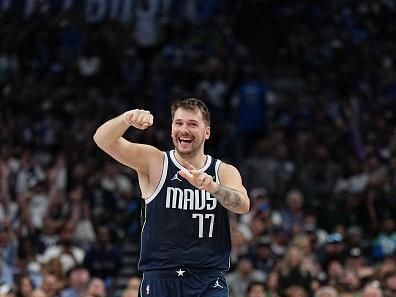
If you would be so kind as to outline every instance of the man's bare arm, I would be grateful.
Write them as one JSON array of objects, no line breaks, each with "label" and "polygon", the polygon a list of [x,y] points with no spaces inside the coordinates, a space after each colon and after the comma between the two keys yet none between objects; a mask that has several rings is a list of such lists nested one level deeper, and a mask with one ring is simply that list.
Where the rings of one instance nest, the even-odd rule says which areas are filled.
[{"label": "man's bare arm", "polygon": [[94,140],[98,146],[112,157],[121,163],[137,171],[139,179],[139,186],[143,197],[149,197],[153,192],[159,181],[161,176],[164,154],[158,149],[150,145],[135,143],[129,141],[122,137],[126,130],[131,126],[143,131],[153,124],[153,117],[149,111],[136,109],[128,111],[123,114],[104,123],[98,128],[94,136]]},{"label": "man's bare arm", "polygon": [[148,145],[131,142],[122,137],[126,130],[131,126],[142,130],[146,129],[153,124],[153,117],[149,111],[135,109],[127,112],[104,123],[98,128],[93,138],[97,145],[104,151],[119,162],[132,168],[139,172],[148,174],[150,162],[154,162],[157,164],[161,164],[163,156],[159,150],[153,147]]},{"label": "man's bare arm", "polygon": [[134,109],[127,112],[106,122],[97,129],[93,138],[96,144],[104,151],[119,162],[140,172],[148,172],[148,159],[149,161],[153,154],[160,156],[160,152],[153,147],[144,144],[134,143],[131,142],[122,137],[127,129],[131,126],[142,130],[146,129],[153,124],[153,117],[150,112],[144,110]]},{"label": "man's bare arm", "polygon": [[243,203],[243,198],[240,192],[237,191],[230,188],[229,188],[219,185],[216,191],[210,194],[217,199],[219,203],[229,210],[236,213],[244,213],[248,211],[248,206],[246,209],[246,203]]}]

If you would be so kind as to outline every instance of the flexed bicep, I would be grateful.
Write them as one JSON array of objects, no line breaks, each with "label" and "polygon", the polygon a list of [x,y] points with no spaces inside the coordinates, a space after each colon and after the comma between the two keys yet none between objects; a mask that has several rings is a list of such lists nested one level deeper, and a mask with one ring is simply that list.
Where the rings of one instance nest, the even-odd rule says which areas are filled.
[{"label": "flexed bicep", "polygon": [[129,141],[122,137],[126,130],[131,126],[143,130],[153,125],[153,116],[149,111],[137,109],[134,109],[126,112],[102,124],[97,130],[93,138],[95,142],[102,150],[121,163],[133,169],[148,175],[150,168],[161,165],[162,155],[161,151],[154,147],[149,145],[136,143]]}]

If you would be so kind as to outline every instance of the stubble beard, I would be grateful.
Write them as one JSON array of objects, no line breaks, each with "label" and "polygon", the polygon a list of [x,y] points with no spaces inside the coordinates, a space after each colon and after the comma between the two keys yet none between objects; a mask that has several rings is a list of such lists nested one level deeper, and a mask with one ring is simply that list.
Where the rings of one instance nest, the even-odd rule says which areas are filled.
[{"label": "stubble beard", "polygon": [[187,158],[191,158],[197,155],[202,149],[203,152],[204,140],[203,140],[197,145],[190,150],[186,152],[180,151],[178,148],[178,144],[177,140],[173,140],[175,150],[178,154],[180,156],[184,159]]}]

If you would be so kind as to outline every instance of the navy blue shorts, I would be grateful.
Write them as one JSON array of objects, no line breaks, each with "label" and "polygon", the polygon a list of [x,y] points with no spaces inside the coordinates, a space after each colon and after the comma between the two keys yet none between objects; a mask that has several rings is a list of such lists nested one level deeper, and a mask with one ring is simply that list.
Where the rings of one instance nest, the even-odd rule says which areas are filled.
[{"label": "navy blue shorts", "polygon": [[229,297],[229,292],[226,280],[222,271],[214,270],[200,270],[200,271],[178,268],[178,269],[165,271],[161,270],[144,272],[140,289],[140,296],[143,297]]}]

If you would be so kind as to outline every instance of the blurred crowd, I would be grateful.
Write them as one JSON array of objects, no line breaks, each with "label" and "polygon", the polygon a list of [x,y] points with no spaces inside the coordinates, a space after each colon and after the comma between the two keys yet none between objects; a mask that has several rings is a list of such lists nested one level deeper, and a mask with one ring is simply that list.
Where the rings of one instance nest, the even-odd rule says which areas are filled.
[{"label": "blurred crowd", "polygon": [[[36,1],[32,14],[21,20],[13,17],[12,11],[0,10],[0,297],[101,297],[112,296],[111,288],[122,265],[124,242],[140,242],[140,196],[135,172],[110,159],[94,145],[92,137],[96,128],[104,121],[129,109],[144,108],[151,110],[155,117],[155,125],[143,133],[130,129],[125,137],[166,149],[170,147],[170,103],[177,98],[200,97],[208,104],[212,114],[212,136],[208,143],[208,152],[235,165],[240,169],[251,199],[251,211],[245,215],[231,215],[233,251],[230,270],[227,276],[231,297],[396,297],[396,67],[396,22],[396,2],[391,0],[365,1],[359,0],[299,1],[285,0],[271,1],[274,32],[273,40],[279,50],[274,60],[298,69],[300,88],[279,90],[268,83],[276,78],[265,76],[265,65],[256,65],[248,49],[239,43],[233,32],[239,9],[243,9],[243,1],[220,1],[137,0],[133,22],[124,23],[112,18],[97,22],[87,22],[74,11],[65,10],[56,14],[50,14],[43,1]],[[137,297],[139,275],[129,280],[124,297]]]}]

